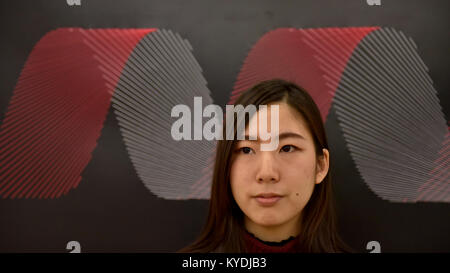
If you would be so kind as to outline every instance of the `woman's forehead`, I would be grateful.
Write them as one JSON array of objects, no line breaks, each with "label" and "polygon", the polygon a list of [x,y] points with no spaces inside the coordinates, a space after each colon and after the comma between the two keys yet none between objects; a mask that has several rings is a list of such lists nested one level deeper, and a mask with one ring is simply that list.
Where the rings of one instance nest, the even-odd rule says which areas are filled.
[{"label": "woman's forehead", "polygon": [[[278,103],[267,104],[267,119],[266,117],[267,124],[265,128],[267,132],[272,133],[276,135],[280,135],[284,134],[289,133],[297,134],[301,136],[306,140],[311,139],[311,133],[310,133],[306,122],[302,115],[293,107],[284,102],[278,102]],[[264,116],[262,115],[262,111],[258,111],[250,120],[245,129],[245,135],[248,136],[259,139],[259,130],[257,126],[259,126],[259,122],[264,121]],[[276,118],[276,114],[272,117],[274,109],[275,108],[271,106],[278,106],[278,114],[278,118]],[[250,133],[250,124],[256,125],[253,128],[255,130]],[[275,125],[271,123],[276,121],[278,126],[273,126]]]}]

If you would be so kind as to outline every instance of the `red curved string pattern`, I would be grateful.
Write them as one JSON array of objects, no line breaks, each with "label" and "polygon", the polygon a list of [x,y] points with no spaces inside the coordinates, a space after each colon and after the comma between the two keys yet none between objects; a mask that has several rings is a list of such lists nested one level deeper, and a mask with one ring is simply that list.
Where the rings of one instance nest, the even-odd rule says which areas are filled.
[{"label": "red curved string pattern", "polygon": [[[26,62],[16,85],[0,130],[0,195],[4,198],[55,198],[67,193],[78,186],[81,179],[81,173],[91,159],[91,153],[95,147],[110,105],[112,87],[103,77],[103,72],[99,70],[99,65],[107,63],[119,72],[138,41],[154,29],[104,29],[86,30],[79,28],[64,28],[49,32],[36,44]],[[112,80],[112,86],[119,79],[120,72],[109,80]],[[117,58],[107,58],[111,54]]]},{"label": "red curved string pattern", "polygon": [[[323,28],[305,29],[281,28],[267,33],[254,45],[244,62],[233,88],[229,104],[233,104],[239,95],[257,82],[274,78],[281,78],[294,82],[308,91],[320,109],[324,121],[326,120],[337,85],[333,88],[326,85],[323,79],[324,71],[317,60],[319,57],[315,49],[333,54],[333,61],[339,65],[334,72],[337,76],[341,75],[349,58],[358,44],[365,36],[380,27],[356,27],[354,28]],[[329,42],[338,38],[345,42],[340,48],[335,47]],[[311,37],[316,43],[311,45]]]}]

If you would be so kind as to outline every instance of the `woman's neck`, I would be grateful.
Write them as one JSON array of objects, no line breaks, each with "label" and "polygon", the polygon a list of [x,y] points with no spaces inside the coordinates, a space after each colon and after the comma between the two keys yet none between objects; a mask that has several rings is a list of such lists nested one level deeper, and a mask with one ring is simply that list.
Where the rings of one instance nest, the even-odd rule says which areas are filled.
[{"label": "woman's neck", "polygon": [[287,222],[280,225],[265,226],[259,225],[252,221],[246,216],[244,221],[246,230],[254,235],[261,240],[268,242],[279,242],[287,239],[292,236],[295,237],[299,235],[301,230],[299,216],[297,216]]}]

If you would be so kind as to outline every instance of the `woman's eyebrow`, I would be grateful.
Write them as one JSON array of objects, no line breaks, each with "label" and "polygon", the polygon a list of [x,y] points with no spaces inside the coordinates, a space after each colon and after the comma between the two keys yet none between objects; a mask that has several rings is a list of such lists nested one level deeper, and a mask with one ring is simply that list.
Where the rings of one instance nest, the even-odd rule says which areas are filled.
[{"label": "woman's eyebrow", "polygon": [[[284,132],[278,135],[278,139],[281,140],[287,138],[298,138],[303,140],[307,140],[303,136],[297,133],[291,132]],[[245,137],[245,141],[259,141],[259,139],[257,140],[250,139],[249,135],[246,134]]]},{"label": "woman's eyebrow", "polygon": [[307,140],[302,135],[292,132],[285,132],[283,133],[282,133],[278,136],[279,140],[286,138],[291,138],[289,137],[296,138],[300,138],[298,139]]}]

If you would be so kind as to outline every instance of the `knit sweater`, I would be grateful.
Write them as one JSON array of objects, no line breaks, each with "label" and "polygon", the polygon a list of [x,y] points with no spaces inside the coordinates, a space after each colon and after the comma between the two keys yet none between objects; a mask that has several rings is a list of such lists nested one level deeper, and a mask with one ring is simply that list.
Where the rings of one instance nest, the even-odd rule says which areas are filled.
[{"label": "knit sweater", "polygon": [[298,242],[297,237],[292,236],[280,242],[267,242],[262,240],[258,238],[253,234],[247,231],[246,230],[244,239],[249,253],[269,253],[284,252],[282,253],[291,252],[295,252],[295,248]]}]

